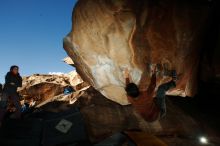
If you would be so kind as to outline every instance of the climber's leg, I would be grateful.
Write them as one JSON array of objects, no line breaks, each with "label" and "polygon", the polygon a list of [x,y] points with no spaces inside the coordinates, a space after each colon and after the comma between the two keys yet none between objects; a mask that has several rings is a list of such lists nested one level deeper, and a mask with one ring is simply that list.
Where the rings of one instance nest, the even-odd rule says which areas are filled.
[{"label": "climber's leg", "polygon": [[172,80],[172,81],[166,83],[159,86],[156,94],[156,103],[160,110],[160,117],[163,118],[165,116],[166,112],[166,104],[165,100],[166,92],[167,91],[172,88],[176,87],[176,85],[175,81]]}]

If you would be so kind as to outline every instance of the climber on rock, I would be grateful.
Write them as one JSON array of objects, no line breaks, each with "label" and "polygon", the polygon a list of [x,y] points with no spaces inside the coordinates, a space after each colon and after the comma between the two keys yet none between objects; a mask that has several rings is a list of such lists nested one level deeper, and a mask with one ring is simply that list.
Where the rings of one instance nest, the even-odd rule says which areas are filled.
[{"label": "climber on rock", "polygon": [[3,89],[2,98],[0,102],[0,124],[3,119],[7,109],[8,101],[10,99],[16,108],[15,116],[16,118],[20,118],[21,114],[21,105],[19,100],[19,96],[17,92],[17,88],[22,86],[22,79],[19,73],[19,67],[14,65],[15,66],[11,66],[10,70],[5,77],[5,84]]},{"label": "climber on rock", "polygon": [[[170,75],[172,78],[172,80],[166,83],[160,85],[155,94],[156,82],[156,77],[157,69],[155,66],[153,70],[152,69],[152,74],[150,83],[146,91],[140,91],[138,87],[135,83],[131,83],[130,81],[130,77],[128,69],[125,70],[124,75],[125,73],[126,83],[126,87],[125,89],[127,94],[128,100],[132,105],[134,108],[146,121],[151,122],[155,121],[158,119],[163,118],[166,114],[166,108],[165,97],[166,91],[170,90],[172,88],[176,87],[176,83],[177,77],[176,72],[177,71],[173,70]],[[156,95],[156,97],[153,96]]]}]

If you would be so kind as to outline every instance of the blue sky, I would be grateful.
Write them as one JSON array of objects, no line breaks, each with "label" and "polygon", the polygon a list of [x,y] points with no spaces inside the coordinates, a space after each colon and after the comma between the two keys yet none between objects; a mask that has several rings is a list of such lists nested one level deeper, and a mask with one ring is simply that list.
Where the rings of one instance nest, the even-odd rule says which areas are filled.
[{"label": "blue sky", "polygon": [[62,46],[62,39],[70,32],[72,23],[71,18],[73,6],[74,6],[77,0],[0,0],[0,82],[4,82],[4,77],[10,66],[15,64],[20,66],[20,71],[21,75],[30,75],[34,73],[64,72],[68,72],[74,69],[70,66],[69,66],[61,61],[67,55]]}]

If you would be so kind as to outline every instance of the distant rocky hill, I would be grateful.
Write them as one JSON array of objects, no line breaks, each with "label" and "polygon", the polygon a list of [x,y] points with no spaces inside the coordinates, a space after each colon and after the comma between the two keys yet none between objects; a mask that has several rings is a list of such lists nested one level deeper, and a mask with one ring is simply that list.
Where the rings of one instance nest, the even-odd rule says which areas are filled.
[{"label": "distant rocky hill", "polygon": [[77,71],[73,71],[67,74],[54,75],[52,74],[35,74],[30,76],[24,77],[23,78],[23,83],[22,88],[19,88],[18,91],[20,95],[22,95],[25,100],[25,102],[30,102],[34,101],[37,103],[35,104],[40,104],[45,101],[50,99],[61,94],[63,94],[64,90],[65,87],[70,86],[74,88],[72,89],[79,90],[87,85],[88,87],[88,84],[84,83],[82,79],[80,77],[76,72]]}]

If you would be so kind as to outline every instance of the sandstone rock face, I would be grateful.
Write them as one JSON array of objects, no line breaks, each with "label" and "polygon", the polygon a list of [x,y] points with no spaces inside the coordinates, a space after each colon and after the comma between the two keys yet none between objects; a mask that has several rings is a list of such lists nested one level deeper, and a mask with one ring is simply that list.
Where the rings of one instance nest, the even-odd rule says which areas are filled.
[{"label": "sandstone rock face", "polygon": [[74,64],[74,63],[70,57],[67,57],[63,59],[64,62],[74,67],[75,67]]},{"label": "sandstone rock face", "polygon": [[211,37],[210,37],[203,53],[203,55],[200,62],[200,79],[205,82],[219,82],[220,80],[220,32],[215,30],[219,30],[220,28],[219,24],[217,23],[215,26],[211,25],[212,28],[207,36],[213,36]]},{"label": "sandstone rock face", "polygon": [[67,86],[71,86],[77,90],[79,90],[89,85],[83,82],[79,75],[74,71],[71,72],[67,74],[55,75],[44,74],[46,75],[41,74],[37,74],[26,77],[23,77],[23,83],[22,88],[19,89],[19,93],[28,101],[28,100],[32,100],[36,101],[36,104],[40,104],[47,100],[49,100],[58,95],[63,94],[64,88]]},{"label": "sandstone rock face", "polygon": [[163,0],[156,1],[146,0],[79,0],[76,5],[73,12],[73,18],[72,30],[64,40],[64,48],[73,61],[77,71],[83,79],[102,93],[106,97],[123,105],[129,104],[128,103],[124,89],[125,85],[125,80],[123,76],[123,72],[125,68],[129,69],[133,82],[139,85],[142,90],[146,90],[150,80],[152,65],[159,64],[158,85],[167,81],[169,78],[163,75],[163,69],[175,69],[180,76],[176,88],[168,93],[169,95],[192,96],[196,93],[196,80],[197,68],[199,60],[198,56],[199,52],[202,35],[205,24],[207,13],[207,6],[192,4],[188,1],[184,2],[177,1]]}]

